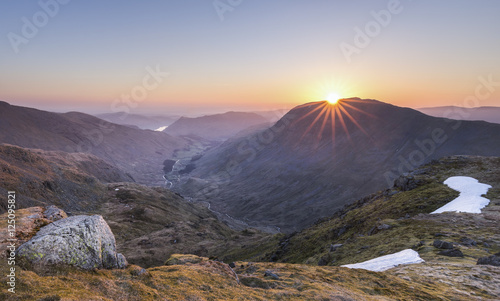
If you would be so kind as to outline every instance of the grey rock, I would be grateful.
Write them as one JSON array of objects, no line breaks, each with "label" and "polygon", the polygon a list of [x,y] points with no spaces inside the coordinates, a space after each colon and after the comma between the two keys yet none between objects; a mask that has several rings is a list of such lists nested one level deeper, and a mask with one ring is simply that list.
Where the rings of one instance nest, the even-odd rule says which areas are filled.
[{"label": "grey rock", "polygon": [[270,277],[276,280],[279,280],[280,279],[278,275],[275,274],[268,270],[266,270],[264,276],[265,277]]},{"label": "grey rock", "polygon": [[465,246],[476,246],[477,244],[478,243],[474,240],[466,237],[462,237],[464,238],[461,238],[460,243]]},{"label": "grey rock", "polygon": [[447,250],[443,250],[438,253],[440,255],[451,257],[464,257],[463,253],[458,249],[445,249]]},{"label": "grey rock", "polygon": [[89,216],[83,215],[78,215],[58,220],[44,227],[30,240],[19,247],[17,251],[18,256],[25,259],[34,264],[45,266],[46,265],[69,265],[88,270],[99,268],[124,268],[128,265],[125,258],[122,254],[116,253],[116,245],[115,238],[108,225],[100,215]]},{"label": "grey rock", "polygon": [[55,221],[68,217],[66,213],[64,211],[53,205],[46,207],[45,211],[43,213],[44,217],[49,220],[54,222]]},{"label": "grey rock", "polygon": [[439,240],[435,240],[433,243],[433,246],[439,249],[452,249],[454,248],[453,243],[448,242]]},{"label": "grey rock", "polygon": [[343,246],[343,244],[339,244],[341,243],[337,244],[331,244],[330,247],[330,252],[334,252],[335,251],[339,248]]},{"label": "grey rock", "polygon": [[410,174],[404,174],[397,178],[394,182],[394,188],[398,189],[402,191],[408,191],[416,188],[420,185],[420,181],[416,180],[414,176]]},{"label": "grey rock", "polygon": [[391,226],[386,224],[382,224],[378,226],[377,229],[380,230],[386,230],[391,228]]},{"label": "grey rock", "polygon": [[478,265],[485,265],[500,266],[500,253],[496,253],[498,254],[486,257],[482,257],[478,259],[477,264]]}]

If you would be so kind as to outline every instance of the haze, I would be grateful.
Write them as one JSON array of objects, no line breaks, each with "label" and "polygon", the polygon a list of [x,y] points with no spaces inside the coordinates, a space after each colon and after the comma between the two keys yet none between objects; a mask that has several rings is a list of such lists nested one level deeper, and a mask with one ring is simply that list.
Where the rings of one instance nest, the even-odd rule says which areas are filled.
[{"label": "haze", "polygon": [[[192,114],[236,110],[284,109],[310,101],[318,101],[333,93],[343,97],[357,97],[377,99],[400,106],[423,107],[452,105],[471,106],[463,100],[474,94],[482,78],[491,84],[482,91],[485,96],[473,106],[498,106],[500,99],[500,40],[498,36],[500,5],[499,1],[354,1],[206,1],[71,1],[66,3],[43,0],[39,3],[49,3],[53,13],[47,20],[43,20],[43,9],[37,1],[3,1],[0,5],[0,99],[15,104],[55,111],[113,112],[120,109],[116,100],[142,86],[149,67],[168,74],[137,101],[125,107],[131,112]],[[372,26],[372,37],[362,40],[356,52],[346,55],[345,44],[356,46],[357,27],[366,33],[367,25],[377,21],[379,29]],[[23,28],[37,16],[39,25],[32,37],[23,36]],[[27,40],[13,44],[13,33]],[[383,14],[381,10],[390,11],[389,17]]]}]

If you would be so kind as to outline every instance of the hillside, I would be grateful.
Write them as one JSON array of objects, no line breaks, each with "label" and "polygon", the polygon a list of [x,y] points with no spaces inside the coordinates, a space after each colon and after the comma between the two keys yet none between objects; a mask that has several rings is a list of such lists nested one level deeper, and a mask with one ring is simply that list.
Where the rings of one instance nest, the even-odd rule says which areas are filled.
[{"label": "hillside", "polygon": [[311,103],[296,107],[270,128],[255,134],[231,139],[209,151],[196,162],[196,167],[184,180],[181,186],[173,187],[184,195],[208,202],[217,210],[253,224],[275,226],[288,233],[302,229],[319,218],[328,216],[345,205],[372,192],[390,187],[399,175],[434,159],[456,154],[494,156],[500,156],[500,125],[483,122],[462,121],[457,128],[457,121],[447,119],[431,117],[411,109],[398,107],[374,100],[345,99],[333,106],[325,102]]},{"label": "hillside", "polygon": [[[341,265],[364,261],[384,254],[388,254],[410,248],[416,249],[425,261],[445,261],[446,257],[437,256],[437,249],[429,247],[436,238],[457,244],[466,256],[460,263],[475,264],[478,258],[500,252],[500,158],[492,157],[454,156],[431,162],[398,179],[396,185],[390,189],[369,195],[346,207],[331,217],[318,222],[300,232],[283,237],[276,250],[267,254],[266,259],[284,262],[329,265]],[[443,184],[446,179],[453,176],[469,176],[492,186],[486,196],[491,202],[480,214],[464,213],[454,213],[428,214],[459,196],[458,192]],[[341,247],[331,247],[341,243]]]},{"label": "hillside", "polygon": [[208,115],[194,118],[182,117],[165,129],[164,132],[174,136],[192,136],[215,141],[223,141],[233,136],[242,131],[255,126],[264,124],[268,124],[267,119],[260,115],[254,113],[238,112],[228,112],[222,114]]},{"label": "hillside", "polygon": [[17,191],[17,206],[23,208],[34,206],[56,205],[69,212],[91,210],[97,207],[105,190],[105,183],[113,182],[132,181],[131,177],[115,167],[93,155],[82,153],[69,153],[58,151],[45,151],[38,149],[26,149],[16,146],[4,144],[0,144],[0,183],[0,212],[5,212],[7,204],[7,191]]},{"label": "hillside", "polygon": [[[266,246],[276,242],[275,238],[254,229],[234,230],[219,220],[215,214],[204,205],[191,203],[175,193],[160,187],[149,187],[135,183],[130,183],[130,177],[102,160],[92,155],[81,153],[70,153],[29,149],[8,145],[0,145],[0,169],[4,172],[0,173],[0,213],[6,212],[7,206],[7,191],[16,191],[16,209],[38,206],[56,205],[71,215],[86,214],[100,214],[107,220],[116,237],[117,243],[130,262],[146,267],[160,265],[173,253],[187,253],[230,260],[243,257],[248,259],[260,256]],[[243,248],[247,244],[259,244],[261,247],[250,250]]]},{"label": "hillside", "polygon": [[80,152],[90,153],[130,174],[135,181],[146,184],[156,184],[161,183],[161,173],[163,161],[172,157],[175,150],[186,147],[189,143],[181,138],[170,136],[164,133],[130,128],[125,126],[113,124],[86,114],[74,112],[59,114],[28,108],[10,105],[5,102],[0,102],[0,142],[28,148],[34,148],[51,151],[61,151],[73,153]]},{"label": "hillside", "polygon": [[[223,262],[197,256],[144,252],[144,256],[154,257],[165,264],[145,269],[133,264],[124,270],[107,270],[85,271],[67,269],[44,273],[17,269],[16,296],[6,293],[6,283],[0,283],[2,300],[29,300],[35,298],[49,300],[260,300],[496,300],[500,292],[500,267],[476,264],[478,258],[497,253],[500,249],[500,159],[496,157],[453,156],[425,165],[400,178],[393,188],[370,195],[347,207],[330,218],[319,221],[312,227],[291,235],[278,234],[265,245],[261,241],[247,242],[245,250],[260,250],[261,259],[281,262],[237,261],[231,264],[229,258]],[[183,218],[184,226],[171,225],[148,241],[137,242],[125,236],[137,234],[132,231],[141,231],[145,221],[157,220],[160,209],[170,211],[171,217],[193,204],[184,203],[169,192],[158,188],[146,188],[136,184],[118,184],[109,185],[106,199],[112,199],[103,211],[118,240],[118,250],[137,260],[131,249],[140,249],[174,233],[195,233],[192,217]],[[486,196],[492,201],[480,214],[460,213],[428,214],[456,197],[458,193],[441,183],[448,178],[456,175],[473,177],[492,186]],[[416,249],[425,262],[417,264],[400,266],[383,272],[373,272],[360,269],[348,269],[337,265],[362,261],[401,250],[406,248]],[[441,250],[434,246],[437,239],[450,243],[463,253],[464,257],[449,257],[438,254]],[[172,206],[157,204],[157,196],[164,196]],[[8,273],[5,259],[0,261],[0,272]],[[126,208],[148,202],[142,213],[136,208]],[[135,228],[119,228],[135,220]],[[209,218],[200,208],[197,214],[203,219]],[[5,225],[6,214],[0,216],[0,224]],[[168,232],[171,227],[176,227],[174,232]],[[19,218],[25,214],[20,209]]]}]

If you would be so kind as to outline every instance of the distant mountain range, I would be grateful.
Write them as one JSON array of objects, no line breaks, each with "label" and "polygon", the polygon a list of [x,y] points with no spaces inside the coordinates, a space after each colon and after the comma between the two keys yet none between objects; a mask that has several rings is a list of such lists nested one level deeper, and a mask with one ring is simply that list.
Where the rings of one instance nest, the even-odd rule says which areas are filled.
[{"label": "distant mountain range", "polygon": [[151,116],[136,114],[129,114],[122,112],[118,112],[116,113],[110,113],[96,114],[95,116],[99,118],[107,121],[112,123],[134,127],[137,127],[141,129],[157,130],[161,127],[168,126],[181,117],[177,115]]},{"label": "distant mountain range", "polygon": [[325,102],[311,103],[296,107],[270,128],[251,135],[231,139],[209,151],[200,159],[196,161],[196,167],[177,189],[182,193],[195,199],[209,201],[215,209],[251,223],[279,226],[285,233],[299,230],[312,223],[319,218],[330,215],[343,206],[366,194],[392,186],[394,180],[401,174],[409,171],[423,163],[449,155],[473,155],[500,156],[500,125],[479,121],[459,121],[428,116],[412,109],[399,107],[374,100],[365,100],[354,98],[341,100],[339,104],[332,106]]},{"label": "distant mountain range", "polygon": [[416,109],[425,114],[436,117],[441,117],[453,119],[464,120],[480,120],[489,122],[494,123],[500,123],[500,107],[491,107],[493,106],[484,107],[468,108],[453,106],[444,106],[440,107],[434,107],[422,108]]},{"label": "distant mountain range", "polygon": [[223,141],[250,127],[260,126],[264,127],[269,125],[269,121],[264,117],[255,113],[239,112],[228,112],[226,113],[202,116],[194,118],[182,117],[165,129],[164,132],[174,136],[185,136],[198,137],[209,140]]},{"label": "distant mountain range", "polygon": [[164,160],[172,157],[175,150],[185,148],[189,142],[179,137],[173,137],[165,133],[146,130],[136,129],[108,122],[90,115],[76,112],[64,113],[55,113],[29,108],[11,105],[5,102],[0,102],[0,143],[6,143],[27,148],[34,148],[51,151],[63,151],[71,153],[84,152],[92,154],[119,168],[130,175],[137,182],[148,184],[162,183],[162,165]]}]

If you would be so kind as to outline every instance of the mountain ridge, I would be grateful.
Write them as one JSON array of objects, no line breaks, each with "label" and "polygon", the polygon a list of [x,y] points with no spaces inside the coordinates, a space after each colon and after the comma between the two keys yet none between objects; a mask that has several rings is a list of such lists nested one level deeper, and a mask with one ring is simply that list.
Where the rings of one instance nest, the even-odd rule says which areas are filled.
[{"label": "mountain ridge", "polygon": [[[196,162],[197,166],[177,189],[183,194],[199,199],[208,200],[216,210],[227,213],[240,219],[260,222],[280,227],[290,233],[312,223],[315,219],[333,212],[357,197],[391,186],[397,176],[433,159],[456,154],[493,156],[500,155],[500,126],[480,121],[461,121],[432,117],[409,108],[402,108],[375,100],[343,99],[336,105],[330,105],[325,102],[313,102],[296,107],[271,127],[259,133],[236,139],[231,139],[207,152]],[[331,112],[336,112],[334,121]],[[306,183],[315,183],[314,188]]]},{"label": "mountain ridge", "polygon": [[0,106],[0,143],[6,143],[28,148],[36,148],[49,151],[84,152],[93,154],[132,175],[136,181],[147,184],[157,184],[162,182],[161,173],[163,161],[173,156],[175,150],[188,146],[190,142],[178,137],[173,137],[165,133],[136,129],[107,122],[94,116],[78,112],[56,113],[30,108],[14,106],[4,102]]}]

